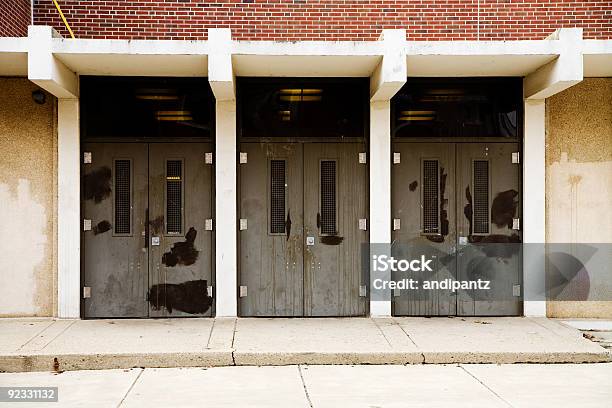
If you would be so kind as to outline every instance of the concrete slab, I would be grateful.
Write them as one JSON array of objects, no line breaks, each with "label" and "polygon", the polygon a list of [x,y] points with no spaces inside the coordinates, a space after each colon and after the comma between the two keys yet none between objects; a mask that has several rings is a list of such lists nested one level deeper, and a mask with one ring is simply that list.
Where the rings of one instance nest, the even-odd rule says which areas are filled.
[{"label": "concrete slab", "polygon": [[612,331],[612,320],[596,319],[578,319],[574,320],[557,320],[566,325],[579,330],[594,331]]},{"label": "concrete slab", "polygon": [[169,407],[190,406],[233,407],[245,406],[254,407],[268,406],[289,407],[309,407],[299,373],[298,368],[293,365],[283,367],[221,367],[206,369],[146,369],[125,400],[122,406],[131,407]]},{"label": "concrete slab", "polygon": [[37,335],[42,332],[54,323],[54,319],[28,319],[2,318],[0,321],[0,352],[2,354],[15,352]]},{"label": "concrete slab", "polygon": [[281,318],[268,319],[238,319],[234,341],[234,359],[237,365],[275,365],[298,364],[402,364],[422,362],[422,355],[410,341],[400,342],[396,341],[397,333],[390,337],[396,344],[391,343],[373,319],[358,318],[287,319]]},{"label": "concrete slab", "polygon": [[446,407],[506,407],[507,405],[481,384],[457,366],[414,366],[314,366],[302,367],[303,379],[314,407],[408,407],[429,407],[433,406]]},{"label": "concrete slab", "polygon": [[[8,373],[0,374],[0,386],[35,386],[58,387],[58,406],[65,407],[101,407],[118,406],[130,388],[142,371],[141,369],[125,370],[86,371],[66,372],[61,374],[47,373]],[[1,403],[2,407],[11,407],[22,408],[24,403]]]},{"label": "concrete slab", "polygon": [[557,362],[596,362],[609,361],[609,357],[601,347],[583,338],[579,332],[545,318],[490,317],[474,318],[394,318],[410,336],[424,356],[425,363],[478,363]]},{"label": "concrete slab", "polygon": [[612,377],[612,364],[581,364],[545,365],[519,364],[515,365],[464,365],[463,368],[480,380],[495,393],[513,406],[522,407],[608,407],[612,406],[612,388],[610,384]]}]

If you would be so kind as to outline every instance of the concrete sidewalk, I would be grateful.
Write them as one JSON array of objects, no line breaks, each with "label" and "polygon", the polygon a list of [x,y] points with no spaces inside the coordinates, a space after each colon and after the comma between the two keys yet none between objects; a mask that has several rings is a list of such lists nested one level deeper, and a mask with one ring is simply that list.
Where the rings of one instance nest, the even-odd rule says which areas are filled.
[{"label": "concrete sidewalk", "polygon": [[544,318],[457,318],[392,318],[380,319],[358,318],[286,319],[200,319],[90,320],[0,319],[0,371],[10,372],[31,371],[53,371],[142,367],[196,367],[241,365],[344,364],[500,363],[571,363],[612,361],[610,352],[583,337],[581,332],[557,321]]}]

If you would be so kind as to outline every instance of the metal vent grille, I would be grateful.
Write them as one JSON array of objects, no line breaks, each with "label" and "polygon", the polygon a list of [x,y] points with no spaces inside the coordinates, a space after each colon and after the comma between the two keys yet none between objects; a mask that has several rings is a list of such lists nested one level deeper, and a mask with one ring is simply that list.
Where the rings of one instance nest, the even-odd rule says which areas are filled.
[{"label": "metal vent grille", "polygon": [[166,232],[169,234],[182,234],[183,199],[183,162],[180,160],[168,160],[166,164]]},{"label": "metal vent grille", "polygon": [[115,191],[114,200],[114,210],[115,214],[114,231],[115,234],[131,234],[131,160],[115,160],[115,178],[114,187]]},{"label": "metal vent grille", "polygon": [[285,233],[285,176],[285,160],[271,160],[270,167],[270,192],[271,196],[270,219],[270,227],[271,233]]},{"label": "metal vent grille", "polygon": [[428,234],[435,234],[440,232],[439,225],[439,164],[438,160],[423,160],[422,165],[423,166],[422,173],[423,180],[422,181],[422,211],[423,233]]},{"label": "metal vent grille", "polygon": [[321,200],[320,204],[321,208],[320,227],[321,234],[337,235],[336,220],[336,161],[328,160],[324,160],[320,162],[320,194]]},{"label": "metal vent grille", "polygon": [[473,160],[473,188],[474,192],[473,197],[473,212],[472,216],[473,224],[473,233],[478,234],[489,234],[489,162],[486,160]]}]

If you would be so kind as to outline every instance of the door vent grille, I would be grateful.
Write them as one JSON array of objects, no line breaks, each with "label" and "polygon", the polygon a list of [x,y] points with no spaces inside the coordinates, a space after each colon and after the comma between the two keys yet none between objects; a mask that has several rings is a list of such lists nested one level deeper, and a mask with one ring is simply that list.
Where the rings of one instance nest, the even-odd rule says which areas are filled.
[{"label": "door vent grille", "polygon": [[489,162],[486,160],[473,160],[473,188],[474,192],[473,197],[473,212],[472,216],[473,224],[473,234],[489,234]]},{"label": "door vent grille", "polygon": [[115,160],[115,175],[114,216],[115,216],[114,229],[115,234],[131,234],[131,161],[126,159],[121,160]]},{"label": "door vent grille", "polygon": [[422,165],[423,166],[422,173],[423,180],[422,181],[422,223],[423,221],[422,229],[424,234],[436,234],[440,232],[439,225],[439,164],[438,160],[423,160]]},{"label": "door vent grille", "polygon": [[278,233],[279,234],[285,233],[285,215],[286,211],[285,206],[285,185],[286,183],[285,160],[271,160],[270,165],[270,199],[271,203],[270,208],[270,231],[274,234]]},{"label": "door vent grille", "polygon": [[168,160],[166,163],[166,232],[169,234],[182,234],[183,197],[183,162],[180,160]]},{"label": "door vent grille", "polygon": [[320,234],[337,235],[336,217],[336,161],[332,160],[322,160],[320,163],[320,195],[321,199],[320,204],[321,209],[320,226]]}]

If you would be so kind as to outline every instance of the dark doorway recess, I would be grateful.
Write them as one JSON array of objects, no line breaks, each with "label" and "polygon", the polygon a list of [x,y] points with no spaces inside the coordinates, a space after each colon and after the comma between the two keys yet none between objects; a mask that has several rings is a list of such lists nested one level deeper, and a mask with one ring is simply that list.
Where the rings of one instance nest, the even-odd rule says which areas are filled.
[{"label": "dark doorway recess", "polygon": [[99,140],[103,138],[124,139],[203,138],[211,138],[213,133],[214,99],[207,78],[165,78],[131,77],[105,77],[83,76],[80,83],[81,95],[81,134],[83,138]]},{"label": "dark doorway recess", "polygon": [[349,138],[366,138],[369,127],[368,122],[369,83],[367,78],[239,78],[237,82],[237,100],[239,135],[243,138],[294,138],[336,139],[334,141]]},{"label": "dark doorway recess", "polygon": [[521,138],[523,118],[522,99],[522,78],[409,78],[405,85],[392,100],[392,136],[399,138],[481,138],[517,141]]}]

